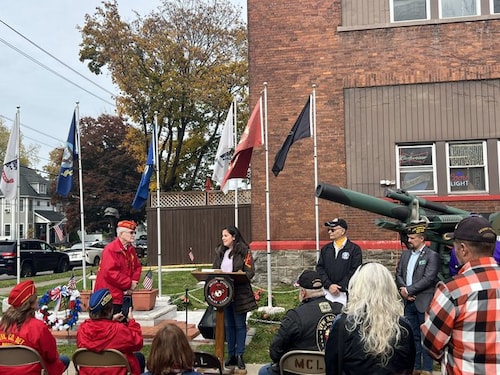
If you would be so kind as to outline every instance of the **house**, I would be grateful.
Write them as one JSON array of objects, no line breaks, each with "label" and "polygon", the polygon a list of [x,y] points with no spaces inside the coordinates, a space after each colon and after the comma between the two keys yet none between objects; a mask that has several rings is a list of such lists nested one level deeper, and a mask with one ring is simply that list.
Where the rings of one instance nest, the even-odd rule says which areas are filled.
[{"label": "house", "polygon": [[[64,215],[58,211],[56,207],[51,204],[51,198],[49,188],[49,181],[44,178],[33,169],[21,166],[20,171],[20,188],[19,211],[19,238],[32,238],[43,239],[50,243],[56,243],[61,242],[56,235],[53,226],[62,222]],[[1,201],[0,224],[0,239],[14,239],[15,235],[14,231],[16,219],[16,210],[14,205],[14,201],[9,201],[4,198],[3,193],[0,195]]]},{"label": "house", "polygon": [[[270,1],[248,0],[249,69],[251,106],[255,105],[266,81],[269,154],[272,161],[315,86],[316,108],[318,181],[383,198],[385,187],[404,189],[428,200],[483,214],[500,210],[500,0],[316,0]],[[270,237],[274,248],[299,249],[314,249],[315,217],[314,155],[312,139],[302,139],[291,147],[283,170],[278,177],[270,176]],[[319,199],[320,241],[329,239],[322,223],[335,217],[344,217],[349,223],[349,237],[361,243],[363,249],[376,249],[379,241],[398,241],[397,233],[378,229],[373,222],[379,215]],[[265,249],[266,231],[266,166],[264,149],[259,149],[252,156],[252,236],[254,249]]]}]

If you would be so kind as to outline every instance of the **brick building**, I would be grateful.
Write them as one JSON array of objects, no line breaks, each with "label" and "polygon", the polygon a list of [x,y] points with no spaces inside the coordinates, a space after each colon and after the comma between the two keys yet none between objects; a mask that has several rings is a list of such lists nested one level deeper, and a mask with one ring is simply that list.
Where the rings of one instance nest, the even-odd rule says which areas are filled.
[{"label": "brick building", "polygon": [[[273,1],[248,0],[249,66],[251,105],[255,104],[263,85],[267,81],[268,135],[270,165],[312,90],[312,84],[316,85],[317,144],[318,181],[383,198],[386,180],[394,188],[402,188],[424,198],[479,213],[500,212],[500,0],[305,0]],[[273,249],[314,249],[315,223],[313,138],[294,143],[288,155],[284,169],[278,177],[270,176],[270,237]],[[321,241],[328,238],[322,226],[324,221],[339,216],[348,219],[350,238],[358,241],[397,240],[397,233],[378,229],[373,220],[381,216],[320,199],[319,214]],[[255,150],[252,160],[252,240],[254,249],[266,249],[266,233],[265,150]],[[373,242],[366,242],[364,248],[375,246]]]}]

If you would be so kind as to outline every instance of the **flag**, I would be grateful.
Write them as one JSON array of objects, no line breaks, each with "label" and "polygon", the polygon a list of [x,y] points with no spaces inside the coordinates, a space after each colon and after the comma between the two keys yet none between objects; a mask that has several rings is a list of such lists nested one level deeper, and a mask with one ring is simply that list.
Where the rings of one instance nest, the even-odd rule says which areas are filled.
[{"label": "flag", "polygon": [[153,274],[151,270],[149,270],[146,274],[143,281],[142,285],[144,289],[149,290],[151,290],[153,286]]},{"label": "flag", "polygon": [[60,222],[53,227],[56,234],[60,242],[64,240],[64,235],[62,229],[60,225]]},{"label": "flag", "polygon": [[[234,127],[234,101],[230,106],[222,132],[215,158],[215,161],[212,179],[218,183],[221,184],[227,171],[228,170],[232,155],[232,151],[234,147],[234,135],[233,131]],[[226,183],[223,189],[224,193],[227,193],[229,187]]]},{"label": "flag", "polygon": [[280,149],[276,154],[274,163],[272,169],[273,175],[278,176],[279,172],[283,170],[286,158],[290,148],[293,143],[303,138],[310,137],[311,135],[311,112],[310,110],[311,98],[309,98],[296,121]]},{"label": "flag", "polygon": [[146,162],[146,165],[139,184],[136,194],[132,203],[132,205],[135,209],[140,210],[143,206],[147,200],[149,192],[149,187],[152,174],[154,170],[155,161],[156,143],[156,138],[155,133],[153,130],[151,139],[150,146]]},{"label": "flag", "polygon": [[194,263],[195,256],[194,258],[194,254],[191,247],[190,246],[188,255],[192,263],[193,261]]},{"label": "flag", "polygon": [[221,184],[221,188],[223,189],[228,180],[234,178],[246,178],[252,155],[253,148],[263,144],[263,130],[262,128],[263,124],[261,112],[261,107],[262,97],[261,96],[254,108],[232,158],[228,169]]},{"label": "flag", "polygon": [[72,274],[67,284],[67,288],[73,290],[77,289],[76,284],[76,279],[73,271]]},{"label": "flag", "polygon": [[76,111],[74,111],[72,120],[67,140],[66,145],[64,149],[61,164],[60,173],[57,180],[57,186],[56,191],[65,198],[71,190],[73,181],[74,164],[74,160],[78,158],[78,151],[76,147],[76,135],[77,131],[76,126]]},{"label": "flag", "polygon": [[19,110],[16,115],[9,139],[6,151],[0,184],[0,188],[3,193],[6,200],[15,200],[17,195],[18,179],[18,170],[19,166],[17,153],[19,149],[18,147],[19,137]]}]

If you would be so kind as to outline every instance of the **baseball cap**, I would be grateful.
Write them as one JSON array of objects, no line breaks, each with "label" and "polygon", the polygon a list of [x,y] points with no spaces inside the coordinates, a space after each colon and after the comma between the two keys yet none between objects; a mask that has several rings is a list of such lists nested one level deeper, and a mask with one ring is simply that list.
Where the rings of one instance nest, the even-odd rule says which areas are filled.
[{"label": "baseball cap", "polygon": [[321,289],[323,285],[322,281],[319,274],[316,271],[312,270],[304,270],[299,277],[298,282],[299,286],[306,289]]},{"label": "baseball cap", "polygon": [[463,219],[456,225],[454,232],[444,234],[445,239],[455,240],[462,240],[476,242],[495,243],[497,236],[487,219],[481,216],[476,215],[470,216]]},{"label": "baseball cap", "polygon": [[335,218],[330,221],[324,223],[325,226],[331,227],[340,226],[345,229],[349,228],[348,227],[347,222],[343,219],[339,218]]}]

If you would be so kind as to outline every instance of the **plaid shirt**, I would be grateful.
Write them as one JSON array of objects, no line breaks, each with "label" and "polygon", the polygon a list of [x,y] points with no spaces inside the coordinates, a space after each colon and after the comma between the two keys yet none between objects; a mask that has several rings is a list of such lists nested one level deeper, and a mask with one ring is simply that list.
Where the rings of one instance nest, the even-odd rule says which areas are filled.
[{"label": "plaid shirt", "polygon": [[437,358],[446,353],[444,358],[447,374],[500,374],[500,268],[492,257],[486,257],[466,263],[456,277],[446,283],[439,282],[433,299],[427,312],[425,321],[421,326],[423,337],[423,345],[429,350],[431,355]]}]

